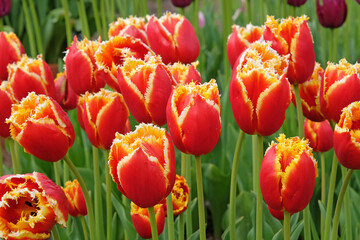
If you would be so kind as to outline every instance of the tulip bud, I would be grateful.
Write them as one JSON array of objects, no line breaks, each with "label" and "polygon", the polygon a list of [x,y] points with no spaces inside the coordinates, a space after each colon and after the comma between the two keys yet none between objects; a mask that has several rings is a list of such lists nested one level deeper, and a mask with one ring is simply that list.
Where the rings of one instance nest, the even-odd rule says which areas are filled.
[{"label": "tulip bud", "polygon": [[329,150],[333,147],[333,131],[330,124],[327,120],[320,122],[314,122],[308,119],[305,119],[304,126],[304,128],[305,138],[309,140],[309,145],[314,151],[319,152],[325,152]]},{"label": "tulip bud", "polygon": [[343,109],[340,119],[334,130],[334,149],[340,163],[345,167],[351,169],[360,169],[360,132],[360,102],[357,101],[352,103]]},{"label": "tulip bud", "polygon": [[66,196],[69,206],[69,214],[74,217],[83,216],[87,215],[87,208],[83,192],[77,179],[76,179],[72,181],[67,181],[65,184],[65,188],[62,188]]},{"label": "tulip bud", "polygon": [[186,7],[192,3],[194,1],[192,0],[171,0],[172,4],[176,7],[180,7],[182,8]]},{"label": "tulip bud", "polygon": [[8,175],[0,177],[0,238],[7,239],[38,239],[38,240],[50,238],[50,232],[56,223],[66,226],[68,215],[68,203],[65,195],[62,189],[41,173],[34,172],[22,175]]},{"label": "tulip bud", "polygon": [[148,21],[146,31],[151,48],[155,53],[160,55],[165,64],[172,63],[179,61],[185,64],[193,62],[197,59],[200,51],[200,45],[194,29],[190,22],[183,16],[176,14],[167,13],[158,20],[155,16],[151,16]]},{"label": "tulip bud", "polygon": [[310,201],[313,194],[315,183],[315,179],[317,176],[317,163],[313,156],[311,149],[305,140],[301,140],[299,137],[285,138],[285,134],[281,134],[277,139],[278,143],[272,143],[266,151],[262,164],[260,172],[260,187],[265,201],[269,206],[271,208],[277,211],[286,211],[290,213],[295,213],[304,209]]},{"label": "tulip bud", "polygon": [[347,14],[347,8],[346,1],[344,0],[322,0],[323,5],[320,5],[320,1],[316,0],[316,10],[319,21],[322,26],[328,28],[337,28],[339,27],[345,22]]},{"label": "tulip bud", "polygon": [[72,109],[76,108],[78,100],[78,96],[73,90],[68,82],[66,72],[61,72],[63,73],[58,73],[54,81],[55,81],[56,96],[56,100],[64,110],[72,110]]},{"label": "tulip bud", "polygon": [[[131,202],[131,216],[135,229],[140,236],[141,238],[148,239],[152,237],[151,227],[149,213],[147,208],[142,208],[136,205],[135,203]],[[162,204],[158,204],[154,206],[154,207],[156,223],[158,235],[160,235],[163,231],[165,224],[165,212]]]},{"label": "tulip bud", "polygon": [[8,79],[8,72],[7,65],[16,62],[20,60],[22,55],[25,53],[24,48],[22,44],[18,38],[14,33],[0,32],[0,47],[1,51],[0,58],[0,82]]},{"label": "tulip bud", "polygon": [[176,63],[167,65],[168,69],[169,69],[176,81],[176,85],[182,85],[187,84],[191,82],[195,82],[197,84],[201,84],[202,80],[200,74],[196,68],[199,62],[195,62],[191,64],[186,64],[186,65],[179,62]]},{"label": "tulip bud", "polygon": [[306,0],[287,0],[287,2],[288,4],[296,7],[300,7],[302,5],[306,3]]},{"label": "tulip bud", "polygon": [[0,87],[0,137],[6,138],[10,136],[10,126],[5,120],[10,117],[12,104],[14,104],[17,102],[12,93],[10,82],[6,81],[2,81]]},{"label": "tulip bud", "polygon": [[146,22],[144,18],[140,17],[135,17],[131,16],[125,19],[123,18],[118,18],[117,21],[111,23],[109,29],[108,33],[109,39],[116,36],[123,36],[121,37],[129,36],[133,37],[142,41],[143,44],[149,45],[146,33]]},{"label": "tulip bud", "polygon": [[11,6],[12,1],[10,0],[0,0],[0,18],[2,18],[2,17],[7,15],[10,12]]},{"label": "tulip bud", "polygon": [[68,150],[73,144],[75,136],[74,129],[66,113],[54,99],[44,95],[37,95],[33,92],[32,92],[18,104],[12,105],[11,116],[5,121],[10,124],[10,129],[12,138],[24,147],[25,151],[40,159],[51,162],[57,161],[63,158],[66,154]]},{"label": "tulip bud", "polygon": [[110,150],[109,159],[110,172],[114,181],[116,182],[119,190],[127,197],[137,205],[143,208],[154,206],[166,197],[171,191],[174,185],[176,174],[176,168],[174,148],[170,137],[166,130],[149,124],[142,124],[137,126],[136,130],[125,135],[117,133]]}]

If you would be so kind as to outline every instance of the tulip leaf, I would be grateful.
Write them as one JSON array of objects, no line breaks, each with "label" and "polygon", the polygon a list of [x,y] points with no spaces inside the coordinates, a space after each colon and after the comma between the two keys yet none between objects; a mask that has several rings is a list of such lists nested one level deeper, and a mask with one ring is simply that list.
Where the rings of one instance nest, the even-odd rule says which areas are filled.
[{"label": "tulip leaf", "polygon": [[304,225],[304,223],[302,219],[295,227],[293,233],[292,231],[291,235],[290,239],[292,240],[296,240],[300,238],[299,237],[303,229]]},{"label": "tulip leaf", "polygon": [[[223,233],[221,237],[222,240],[227,240],[231,237],[229,235],[230,227],[230,226],[228,226]],[[237,219],[236,219],[235,223],[235,227],[237,228],[244,218],[244,216],[241,217]]]},{"label": "tulip leaf", "polygon": [[282,227],[273,237],[272,240],[283,240],[284,235]]},{"label": "tulip leaf", "polygon": [[118,214],[124,229],[125,229],[126,233],[127,233],[128,239],[135,239],[136,235],[136,231],[130,219],[130,209],[126,212],[124,207],[119,199],[112,193],[111,195],[112,203],[117,213]]},{"label": "tulip leaf", "polygon": [[189,240],[198,240],[200,236],[200,230],[199,229],[196,231],[191,235],[190,236],[188,239]]},{"label": "tulip leaf", "polygon": [[294,231],[294,229],[298,221],[299,217],[299,212],[296,213],[291,216],[290,222],[291,230],[292,231]]},{"label": "tulip leaf", "polygon": [[321,201],[322,200],[318,200],[318,204],[320,209],[321,214],[324,220],[325,218],[326,220],[326,211],[325,207]]}]

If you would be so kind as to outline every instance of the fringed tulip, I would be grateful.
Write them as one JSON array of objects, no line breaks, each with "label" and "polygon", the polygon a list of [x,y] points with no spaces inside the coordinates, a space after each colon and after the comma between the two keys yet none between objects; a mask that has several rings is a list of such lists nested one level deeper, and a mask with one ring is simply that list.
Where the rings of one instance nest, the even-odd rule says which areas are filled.
[{"label": "fringed tulip", "polygon": [[187,84],[191,82],[195,82],[197,84],[201,84],[202,82],[201,76],[197,69],[196,68],[199,62],[195,62],[191,64],[186,64],[186,65],[179,62],[176,63],[167,65],[170,71],[175,79],[176,83],[176,85],[180,85]]},{"label": "fringed tulip", "polygon": [[181,62],[185,64],[193,62],[197,59],[200,51],[200,45],[194,29],[190,22],[185,17],[178,14],[173,14],[168,12],[158,20],[154,15],[149,18],[146,30],[151,49],[157,54],[161,56],[164,63],[168,64],[170,63]]},{"label": "fringed tulip", "polygon": [[315,179],[317,176],[317,163],[313,156],[312,151],[305,140],[301,140],[299,137],[285,138],[285,134],[281,134],[277,139],[278,143],[272,143],[266,151],[262,164],[260,172],[260,185],[263,197],[265,201],[270,207],[276,211],[286,211],[290,213],[295,213],[301,211],[307,206],[311,199],[313,194],[315,183]]},{"label": "fringed tulip", "polygon": [[85,36],[85,39],[81,41],[78,41],[75,35],[73,42],[67,51],[65,57],[64,56],[65,67],[69,83],[72,88],[76,94],[80,95],[86,92],[97,92],[106,85],[103,78],[98,76],[98,68],[95,62],[95,53],[98,49],[101,44],[97,41],[89,41]]},{"label": "fringed tulip", "polygon": [[352,102],[360,100],[360,63],[352,64],[348,63],[345,59],[341,59],[339,64],[334,64],[329,62],[325,70],[324,75],[321,82],[320,89],[320,105],[321,111],[325,118],[330,121],[335,122],[339,121],[342,109],[347,106]]},{"label": "fringed tulip", "polygon": [[69,208],[69,214],[74,217],[83,216],[87,215],[87,208],[83,192],[77,179],[76,179],[72,181],[67,181],[65,184],[65,188],[63,188],[63,190],[66,196],[68,202]]},{"label": "fringed tulip", "polygon": [[55,98],[55,87],[53,74],[48,64],[43,60],[41,56],[38,56],[37,59],[30,58],[25,55],[23,55],[19,62],[8,65],[9,74],[9,78],[8,80],[11,84],[14,96],[18,101],[27,96],[29,92],[34,92],[37,94],[43,94]]},{"label": "fringed tulip", "polygon": [[40,159],[51,162],[57,161],[63,158],[69,149],[73,144],[75,136],[74,129],[66,113],[54,99],[44,95],[37,95],[33,92],[32,92],[18,104],[12,105],[11,116],[6,120],[10,125],[10,129],[12,138],[24,147],[25,151]]},{"label": "fringed tulip", "polygon": [[320,23],[323,27],[330,28],[337,28],[341,26],[345,21],[347,16],[347,8],[346,1],[344,0],[322,0],[322,5],[320,5],[320,1],[316,0],[316,12]]},{"label": "fringed tulip", "polygon": [[23,239],[21,240],[37,239],[37,240],[50,238],[50,232],[56,223],[66,226],[68,215],[68,203],[65,195],[62,189],[41,173],[34,173],[22,175],[8,175],[0,177],[0,237],[8,240]]},{"label": "fringed tulip", "polygon": [[271,47],[277,51],[281,55],[290,55],[287,76],[288,79],[291,84],[299,84],[308,80],[313,73],[315,64],[315,54],[312,35],[309,27],[307,23],[308,18],[305,16],[295,18],[291,16],[289,18],[283,19],[279,22],[272,17],[268,17],[263,35],[264,41],[272,41]]},{"label": "fringed tulip", "polygon": [[117,36],[112,38],[108,41],[102,43],[99,48],[95,54],[96,63],[98,71],[97,76],[105,81],[110,87],[116,91],[120,92],[120,88],[117,79],[117,69],[122,66],[127,58],[132,57],[143,60],[145,59],[145,55],[149,53],[154,53],[148,47],[139,40],[128,36]]},{"label": "fringed tulip", "polygon": [[118,75],[118,82],[122,93],[131,113],[137,122],[154,123],[160,126],[164,125],[166,122],[166,105],[172,89],[172,85],[175,80],[165,64],[162,62],[160,57],[148,55],[145,60],[133,58],[128,58],[126,59],[123,67],[119,68]]},{"label": "fringed tulip", "polygon": [[334,130],[334,149],[337,157],[340,163],[345,167],[351,169],[360,169],[360,102],[358,101],[352,103],[343,109],[340,119]]},{"label": "fringed tulip", "polygon": [[20,60],[22,55],[25,54],[24,48],[21,42],[18,37],[14,33],[0,32],[0,47],[1,51],[0,58],[0,82],[8,79],[8,72],[7,65],[16,62]]},{"label": "fringed tulip", "polygon": [[290,84],[286,78],[286,74],[288,63],[287,57],[278,55],[276,51],[271,48],[269,42],[259,41],[250,45],[248,49],[244,52],[240,58],[239,64],[234,69],[230,85],[229,93],[229,97],[235,119],[239,127],[247,134],[258,134],[263,136],[267,136],[276,132],[283,124],[285,117],[285,113],[291,101],[291,97]]},{"label": "fringed tulip", "polygon": [[263,28],[261,27],[251,25],[253,24],[249,24],[245,27],[241,27],[236,25],[231,26],[233,31],[228,38],[227,43],[227,54],[228,58],[231,68],[233,68],[236,61],[241,54],[247,49],[250,44],[258,40],[262,37],[263,32]]},{"label": "fringed tulip", "polygon": [[287,3],[292,6],[299,7],[304,4],[305,4],[307,0],[287,0]]},{"label": "fringed tulip", "polygon": [[330,150],[333,146],[333,131],[330,124],[327,120],[320,122],[314,122],[308,119],[305,119],[304,126],[304,128],[305,138],[309,140],[309,145],[314,151],[319,152],[325,152]]},{"label": "fringed tulip", "polygon": [[[174,186],[171,193],[172,193],[172,197],[173,213],[174,216],[178,215],[182,213],[187,209],[189,201],[189,195],[190,189],[184,177],[176,174],[176,178]],[[165,216],[167,216],[167,203],[165,198],[162,202],[165,212]]]},{"label": "fringed tulip", "polygon": [[0,137],[1,137],[5,138],[10,137],[10,125],[5,120],[11,116],[11,110],[12,104],[18,103],[17,102],[12,93],[10,82],[6,81],[2,81],[0,87]]},{"label": "fringed tulip", "polygon": [[71,110],[75,108],[76,108],[78,100],[78,96],[73,90],[68,82],[66,72],[61,72],[63,73],[58,73],[55,79],[56,99],[56,100],[64,110]]},{"label": "fringed tulip", "polygon": [[116,21],[111,23],[109,27],[108,35],[111,40],[112,37],[121,36],[130,36],[135,38],[141,40],[144,44],[149,45],[149,44],[146,33],[146,22],[144,18],[140,17],[136,17],[130,16],[130,17],[123,19],[125,18],[118,18]]},{"label": "fringed tulip", "polygon": [[176,147],[182,152],[195,155],[204,155],[209,153],[216,145],[220,137],[221,131],[220,104],[220,98],[218,88],[216,81],[213,78],[211,81],[198,86],[194,82],[184,85],[180,85],[174,89],[169,99],[167,109],[167,120],[169,131]]},{"label": "fringed tulip", "polygon": [[[152,236],[149,213],[147,208],[142,208],[136,205],[135,203],[131,202],[131,216],[135,229],[140,236],[141,238],[148,239],[152,237]],[[160,235],[163,231],[165,224],[165,212],[162,204],[159,204],[154,207],[156,223],[158,235]]]},{"label": "fringed tulip", "polygon": [[95,94],[87,92],[86,94],[82,96],[80,102],[84,105],[80,108],[83,110],[82,117],[83,126],[91,143],[98,148],[105,149],[110,149],[112,142],[115,137],[115,133],[118,132],[124,134],[130,131],[129,124],[129,112],[124,100],[123,96],[119,93],[103,89]]},{"label": "fringed tulip", "polygon": [[137,126],[136,130],[125,135],[117,133],[110,150],[109,159],[110,172],[119,190],[135,204],[143,208],[155,206],[169,194],[173,188],[176,176],[176,168],[174,148],[170,137],[166,130],[155,126],[151,124],[142,124]]}]

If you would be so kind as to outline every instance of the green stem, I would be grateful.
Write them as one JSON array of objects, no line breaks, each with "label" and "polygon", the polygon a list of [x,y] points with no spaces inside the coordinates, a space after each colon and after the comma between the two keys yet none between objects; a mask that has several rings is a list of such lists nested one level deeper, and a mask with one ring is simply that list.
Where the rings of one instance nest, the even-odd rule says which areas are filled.
[{"label": "green stem", "polygon": [[172,197],[172,193],[170,192],[166,199],[167,207],[167,217],[168,235],[168,239],[170,240],[174,240],[175,236],[174,231],[174,225],[173,212]]},{"label": "green stem", "polygon": [[251,0],[247,0],[246,2],[247,10],[247,22],[250,23],[252,19],[251,18]]},{"label": "green stem", "polygon": [[[180,214],[179,219],[178,235],[178,239],[180,240],[184,240],[184,220],[185,212],[184,212]],[[186,173],[186,165],[187,159],[186,154],[181,152],[181,177],[182,175],[185,179]],[[190,197],[189,200],[190,202]],[[190,211],[189,209],[188,211]]]},{"label": "green stem", "polygon": [[86,225],[85,219],[82,215],[80,218],[83,231],[84,235],[84,240],[88,240],[87,228]]},{"label": "green stem", "polygon": [[20,172],[20,168],[18,160],[16,154],[15,144],[16,144],[15,140],[11,139],[9,139],[9,144],[11,156],[13,169],[13,173],[15,174],[19,174]]},{"label": "green stem", "polygon": [[345,22],[346,26],[345,28],[346,32],[344,35],[345,39],[344,41],[345,45],[345,58],[349,60],[350,60],[350,47],[349,40],[350,30],[350,26],[351,22],[349,20]]},{"label": "green stem", "polygon": [[252,170],[253,180],[253,191],[256,192],[257,186],[256,182],[257,173],[256,175],[257,168],[258,168],[256,164],[257,164],[258,154],[258,148],[257,144],[258,144],[257,140],[257,136],[256,135],[252,135],[252,156],[253,166]]},{"label": "green stem", "polygon": [[[223,52],[226,53],[227,51],[227,40],[229,35],[231,31],[231,20],[232,22],[231,15],[232,17],[231,11],[232,7],[231,5],[231,1],[221,1],[223,4]],[[224,72],[224,76],[226,85],[228,85],[230,81],[230,66],[227,58],[227,54],[223,54]]]},{"label": "green stem", "polygon": [[54,162],[53,167],[54,165],[55,179],[55,183],[60,186],[61,186],[60,166],[60,162],[58,161],[56,162]]},{"label": "green stem", "polygon": [[28,8],[27,0],[23,0],[25,1],[22,1],[23,5],[23,9],[25,16],[26,31],[28,35],[30,48],[31,56],[34,57],[36,56],[36,47],[34,38],[33,31],[31,23],[32,22],[31,19]]},{"label": "green stem", "polygon": [[320,29],[320,37],[322,48],[321,46],[322,66],[325,66],[327,61],[327,60],[331,61],[330,56],[327,56],[328,47],[329,47],[327,43],[332,41],[331,40],[327,40],[327,36],[326,35],[327,33],[324,27],[322,27],[319,23],[318,25]]},{"label": "green stem", "polygon": [[108,10],[110,11],[109,18],[108,22],[110,23],[116,20],[115,17],[115,0],[110,0],[110,6],[108,6]]},{"label": "green stem", "polygon": [[297,114],[298,124],[298,134],[301,139],[304,138],[304,119],[302,109],[301,99],[300,95],[299,88],[298,84],[296,84],[295,83],[294,88],[296,103]]},{"label": "green stem", "polygon": [[106,202],[107,220],[107,239],[112,239],[112,217],[113,213],[112,212],[111,193],[111,178],[109,169],[108,160],[109,151],[107,150],[105,150],[105,169],[106,187]]},{"label": "green stem", "polygon": [[[192,234],[193,232],[192,225],[192,214],[191,207],[189,207],[186,211],[186,234],[188,239]],[[191,161],[190,156],[185,154],[186,160],[186,173],[185,178],[190,188],[191,186],[192,179],[191,170]],[[191,203],[192,195],[192,191],[190,191],[189,194],[189,200]]]},{"label": "green stem", "polygon": [[61,240],[57,226],[54,226],[51,232],[52,232],[53,239],[56,240]]},{"label": "green stem", "polygon": [[199,222],[200,240],[205,240],[206,238],[206,234],[205,215],[205,207],[204,203],[203,186],[202,179],[201,160],[201,156],[195,156],[196,162],[196,177],[197,185],[198,205]]},{"label": "green stem", "polygon": [[354,170],[350,168],[346,175],[341,188],[336,205],[335,211],[334,213],[333,224],[332,235],[332,239],[337,239],[338,233],[338,227],[339,223],[340,215],[342,204],[348,184],[349,184],[351,176],[352,176]]},{"label": "green stem", "polygon": [[335,61],[334,58],[334,48],[335,44],[334,33],[335,30],[334,29],[330,29],[330,38],[329,45],[330,43],[329,50],[330,48],[329,57],[329,61],[333,62]]},{"label": "green stem", "polygon": [[236,182],[239,164],[240,157],[240,151],[242,144],[244,136],[244,132],[240,130],[237,141],[234,154],[233,161],[231,177],[230,190],[230,217],[229,221],[230,227],[230,240],[234,240],[236,239],[235,230],[236,210],[236,188],[237,182]]},{"label": "green stem", "polygon": [[162,0],[156,0],[157,4],[157,14],[159,18],[162,14]]},{"label": "green stem", "polygon": [[90,168],[90,158],[88,146],[87,141],[88,141],[87,136],[85,131],[81,131],[81,137],[83,145],[83,147],[85,158],[85,162],[86,168]]},{"label": "green stem", "polygon": [[[126,196],[124,195],[122,195],[122,202],[124,206],[125,210],[126,212],[126,210],[130,211],[130,209],[128,209],[128,205]],[[127,240],[128,240],[127,231],[124,231],[124,239]]]},{"label": "green stem", "polygon": [[4,28],[3,19],[4,18],[0,17],[0,32],[4,31]]},{"label": "green stem", "polygon": [[35,7],[34,0],[29,0],[30,9],[32,16],[32,18],[34,25],[36,39],[38,51],[38,53],[43,54],[45,54],[43,47],[42,38],[40,33],[40,29],[39,22],[37,14]]},{"label": "green stem", "polygon": [[259,5],[260,9],[260,25],[263,25],[264,23],[265,7],[265,2],[264,0],[260,0],[260,7]]},{"label": "green stem", "polygon": [[[3,176],[4,175],[3,166],[3,162],[2,147],[2,143],[1,145],[2,140],[0,137],[0,176]],[[0,20],[1,22],[1,17]]]},{"label": "green stem", "polygon": [[152,236],[152,240],[158,240],[158,234],[156,221],[154,207],[149,207],[148,209],[150,221],[151,227]]},{"label": "green stem", "polygon": [[184,240],[184,213],[182,213],[181,215],[180,213],[179,220],[178,235],[178,240]]},{"label": "green stem", "polygon": [[80,186],[83,191],[84,197],[86,202],[88,215],[89,222],[90,236],[91,240],[95,240],[97,235],[96,234],[95,224],[94,217],[93,206],[91,198],[87,187],[85,183],[85,182],[75,166],[67,155],[66,155],[64,159],[67,164],[74,175],[79,182]]},{"label": "green stem", "polygon": [[184,16],[185,16],[185,9],[183,7],[179,7],[178,9],[180,14]]},{"label": "green stem", "polygon": [[290,240],[290,219],[291,217],[289,212],[285,211],[284,212],[284,217],[283,226],[284,236],[284,240]]},{"label": "green stem", "polygon": [[334,193],[336,178],[338,162],[335,152],[333,156],[332,168],[330,178],[329,188],[327,201],[326,208],[326,215],[324,233],[324,238],[322,239],[329,239],[330,235],[330,231],[332,215],[333,201]]},{"label": "green stem", "polygon": [[263,136],[257,135],[258,139],[258,143],[257,144],[258,148],[258,152],[256,164],[256,197],[256,240],[261,240],[262,238],[262,194],[260,186],[260,171],[263,155]]},{"label": "green stem", "polygon": [[149,12],[148,1],[146,0],[144,0],[142,4],[143,4],[144,10],[144,16],[149,14]]},{"label": "green stem", "polygon": [[[326,187],[325,182],[326,184],[325,160],[325,155],[322,151],[320,154],[321,162],[321,201],[324,206],[325,206],[326,201],[325,197],[326,191]],[[321,236],[324,236],[324,224],[325,224],[324,220],[325,220],[322,214],[321,215],[321,225],[320,233],[321,231]]]},{"label": "green stem", "polygon": [[65,163],[63,166],[63,182],[66,183],[69,179],[69,169],[67,165]]},{"label": "green stem", "polygon": [[61,0],[62,5],[64,12],[65,28],[66,32],[67,46],[70,46],[72,41],[72,31],[70,23],[70,17],[69,8],[67,0]]},{"label": "green stem", "polygon": [[102,211],[101,190],[101,184],[99,168],[100,168],[99,161],[99,154],[98,149],[94,146],[92,146],[93,154],[93,165],[94,185],[94,195],[95,209],[95,213],[96,229],[98,236],[97,234],[98,239],[104,239],[103,236],[104,236],[103,231],[103,226],[101,223],[103,222]]},{"label": "green stem", "polygon": [[92,0],[93,9],[94,13],[95,21],[96,29],[99,35],[103,37],[102,34],[101,24],[98,8],[97,4],[97,0]]},{"label": "green stem", "polygon": [[[349,191],[345,191],[344,200],[345,219],[345,225],[346,239],[348,240],[352,239],[351,220],[350,206]],[[343,184],[346,180],[347,172],[348,172],[345,167],[341,167],[342,172]],[[336,215],[336,212],[335,213]]]},{"label": "green stem", "polygon": [[337,35],[338,31],[336,29],[332,29],[333,33],[333,36],[334,40],[333,38],[334,43],[333,48],[333,61],[336,62],[337,62],[337,45],[338,47]]},{"label": "green stem", "polygon": [[102,40],[107,40],[107,22],[106,17],[105,4],[105,0],[101,0],[100,2],[100,6],[102,27]]},{"label": "green stem", "polygon": [[82,30],[83,35],[90,39],[91,38],[90,31],[88,24],[87,15],[86,13],[84,0],[78,0],[78,5],[80,20],[81,20]]}]

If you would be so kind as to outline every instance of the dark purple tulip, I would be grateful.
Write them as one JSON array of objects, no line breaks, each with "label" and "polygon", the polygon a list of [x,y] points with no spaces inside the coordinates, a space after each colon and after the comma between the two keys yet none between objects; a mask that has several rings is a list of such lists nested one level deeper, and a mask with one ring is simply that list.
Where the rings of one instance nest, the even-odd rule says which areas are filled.
[{"label": "dark purple tulip", "polygon": [[317,13],[320,22],[322,26],[329,28],[335,28],[339,27],[345,22],[347,14],[347,6],[345,0],[323,0],[323,5],[320,5],[320,4],[319,0],[316,1]]},{"label": "dark purple tulip", "polygon": [[182,7],[182,8],[186,7],[191,4],[191,2],[194,0],[171,0],[172,4],[177,7]]},{"label": "dark purple tulip", "polygon": [[11,8],[11,0],[0,0],[0,17],[2,17],[8,14]]},{"label": "dark purple tulip", "polygon": [[306,3],[306,0],[287,0],[287,2],[288,4],[293,6],[298,7]]},{"label": "dark purple tulip", "polygon": [[360,0],[356,0],[359,4],[360,4]]}]

